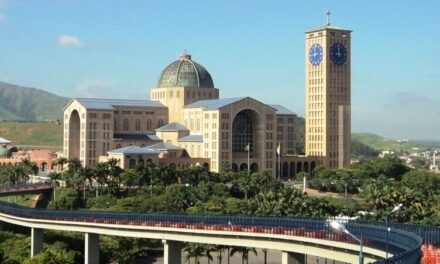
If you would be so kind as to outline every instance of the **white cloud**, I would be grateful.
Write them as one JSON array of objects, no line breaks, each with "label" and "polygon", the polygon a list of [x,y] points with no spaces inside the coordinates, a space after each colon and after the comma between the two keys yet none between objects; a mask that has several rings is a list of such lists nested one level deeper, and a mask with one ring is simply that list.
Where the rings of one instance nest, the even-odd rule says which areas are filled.
[{"label": "white cloud", "polygon": [[106,82],[101,80],[85,80],[76,86],[78,93],[76,96],[86,97],[97,98],[108,98],[110,93],[111,95],[113,91],[113,90],[112,86]]},{"label": "white cloud", "polygon": [[6,22],[7,20],[7,16],[6,18],[5,12],[7,1],[8,0],[0,0],[0,24]]},{"label": "white cloud", "polygon": [[58,37],[58,43],[60,46],[69,47],[73,47],[78,48],[83,46],[83,44],[81,40],[76,36],[72,35],[64,34]]}]

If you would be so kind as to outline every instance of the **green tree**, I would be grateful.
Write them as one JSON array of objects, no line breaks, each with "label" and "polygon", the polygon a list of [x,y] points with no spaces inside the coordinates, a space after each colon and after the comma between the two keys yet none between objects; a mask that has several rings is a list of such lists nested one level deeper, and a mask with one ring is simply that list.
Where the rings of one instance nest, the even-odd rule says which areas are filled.
[{"label": "green tree", "polygon": [[73,251],[69,251],[67,246],[63,243],[59,242],[55,242],[55,243],[46,247],[43,251],[32,258],[29,258],[24,261],[23,264],[57,264],[61,263],[66,264],[75,264],[75,254]]},{"label": "green tree", "polygon": [[232,256],[236,254],[240,254],[242,257],[242,264],[248,264],[249,262],[249,253],[253,253],[256,257],[258,255],[256,250],[255,248],[243,247],[233,247],[230,253],[231,257]]},{"label": "green tree", "polygon": [[64,191],[59,194],[56,200],[50,202],[48,206],[48,208],[52,209],[63,210],[72,210],[80,208],[83,206],[83,200],[81,196],[81,192],[76,189],[65,189]]},{"label": "green tree", "polygon": [[122,172],[121,175],[121,180],[123,185],[127,186],[129,193],[130,191],[132,186],[137,185],[139,190],[139,180],[140,178],[138,173],[137,175],[137,171],[133,168]]},{"label": "green tree", "polygon": [[56,197],[56,188],[58,185],[58,180],[60,180],[61,176],[61,174],[54,171],[53,171],[48,174],[49,179],[49,183],[52,185],[53,189],[53,198],[55,201]]}]

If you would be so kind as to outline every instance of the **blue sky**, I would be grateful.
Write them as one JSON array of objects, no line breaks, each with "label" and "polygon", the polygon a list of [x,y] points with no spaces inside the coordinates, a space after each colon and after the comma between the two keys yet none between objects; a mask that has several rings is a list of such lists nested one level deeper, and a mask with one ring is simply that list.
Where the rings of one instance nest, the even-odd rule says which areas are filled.
[{"label": "blue sky", "polygon": [[371,132],[395,139],[440,139],[440,50],[439,17],[440,1],[382,1],[378,0],[364,1],[218,0],[131,1],[92,0],[0,0],[0,81],[43,89],[66,97],[141,98],[148,99],[150,90],[155,84],[162,69],[177,58],[185,50],[210,71],[221,97],[251,96],[266,103],[281,104],[304,116],[304,31],[324,25],[326,9],[332,10],[332,25],[352,29],[352,131],[357,132]]}]

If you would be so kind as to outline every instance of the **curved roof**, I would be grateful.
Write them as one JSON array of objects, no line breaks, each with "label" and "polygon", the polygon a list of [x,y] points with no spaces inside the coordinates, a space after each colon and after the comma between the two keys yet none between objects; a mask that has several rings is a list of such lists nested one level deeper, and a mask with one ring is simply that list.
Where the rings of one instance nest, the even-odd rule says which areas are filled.
[{"label": "curved roof", "polygon": [[175,61],[166,67],[162,72],[158,81],[157,88],[172,87],[181,87],[214,88],[213,80],[209,72],[201,65],[191,59],[191,55],[185,53],[180,56],[178,60]]}]

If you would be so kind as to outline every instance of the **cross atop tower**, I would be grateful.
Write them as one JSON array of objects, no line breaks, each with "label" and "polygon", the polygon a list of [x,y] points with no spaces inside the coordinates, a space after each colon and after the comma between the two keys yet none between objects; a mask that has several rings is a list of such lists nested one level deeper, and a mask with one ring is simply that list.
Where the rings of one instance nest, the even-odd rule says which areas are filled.
[{"label": "cross atop tower", "polygon": [[328,10],[327,9],[326,16],[326,24],[328,27],[331,23],[330,22],[330,16],[332,13]]}]

